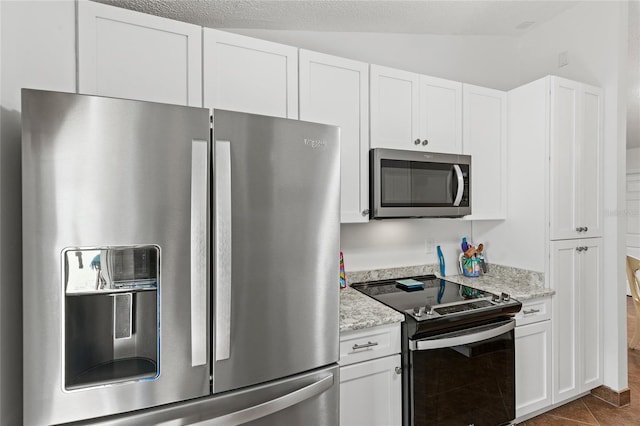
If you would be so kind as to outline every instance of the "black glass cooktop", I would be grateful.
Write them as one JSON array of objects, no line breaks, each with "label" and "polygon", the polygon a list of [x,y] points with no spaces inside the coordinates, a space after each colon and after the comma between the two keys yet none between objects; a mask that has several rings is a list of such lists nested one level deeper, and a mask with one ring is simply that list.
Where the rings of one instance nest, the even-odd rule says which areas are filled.
[{"label": "black glass cooktop", "polygon": [[417,321],[424,321],[458,317],[481,311],[503,311],[508,307],[511,312],[516,306],[519,311],[520,303],[506,295],[497,295],[452,282],[445,279],[437,278],[434,274],[409,278],[425,284],[421,287],[407,288],[398,283],[401,279],[397,279],[351,284],[353,288],[383,303],[396,310],[409,315]]}]

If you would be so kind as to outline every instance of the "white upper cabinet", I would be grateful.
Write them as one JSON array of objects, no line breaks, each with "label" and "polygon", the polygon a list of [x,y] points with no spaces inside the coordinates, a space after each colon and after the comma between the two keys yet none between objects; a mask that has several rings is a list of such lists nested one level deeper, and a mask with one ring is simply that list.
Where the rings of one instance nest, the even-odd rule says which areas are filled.
[{"label": "white upper cabinet", "polygon": [[368,64],[356,61],[305,50],[299,50],[299,80],[300,84],[299,101],[299,115],[301,120],[317,122],[339,126],[341,142],[341,223],[368,222],[369,197],[368,190],[368,169],[369,123],[368,108],[369,102],[368,93],[369,83]]},{"label": "white upper cabinet", "polygon": [[286,118],[298,119],[298,61],[297,48],[230,33],[204,28],[204,79],[204,106],[209,107]]},{"label": "white upper cabinet", "polygon": [[78,6],[78,87],[80,93],[202,107],[202,66],[201,27],[90,1],[79,1]]},{"label": "white upper cabinet", "polygon": [[463,96],[462,83],[454,81],[421,75],[419,79],[420,95],[420,132],[421,142],[420,147],[426,151],[452,153],[460,153],[462,149],[462,102]]},{"label": "white upper cabinet", "polygon": [[550,240],[602,236],[603,216],[602,169],[602,90],[588,85],[552,76],[551,81],[550,148]]},{"label": "white upper cabinet", "polygon": [[374,65],[370,65],[370,107],[371,129],[371,148],[418,149],[420,145],[419,134],[420,130],[419,119],[419,75],[410,72]]},{"label": "white upper cabinet", "polygon": [[370,77],[371,111],[371,147],[451,153],[460,153],[462,149],[462,83],[417,74],[405,71],[375,65],[371,65]]},{"label": "white upper cabinet", "polygon": [[468,219],[506,219],[507,204],[507,92],[471,85],[464,83],[463,88],[463,142],[463,153],[472,156],[472,186],[471,190],[472,214]]}]

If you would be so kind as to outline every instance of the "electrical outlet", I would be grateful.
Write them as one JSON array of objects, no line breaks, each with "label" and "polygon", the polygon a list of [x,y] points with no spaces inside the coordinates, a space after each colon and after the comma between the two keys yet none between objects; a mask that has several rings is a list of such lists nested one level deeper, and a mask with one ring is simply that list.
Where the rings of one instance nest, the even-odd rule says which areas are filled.
[{"label": "electrical outlet", "polygon": [[426,249],[426,254],[432,254],[434,253],[435,241],[431,238],[427,238],[426,241],[425,245]]}]

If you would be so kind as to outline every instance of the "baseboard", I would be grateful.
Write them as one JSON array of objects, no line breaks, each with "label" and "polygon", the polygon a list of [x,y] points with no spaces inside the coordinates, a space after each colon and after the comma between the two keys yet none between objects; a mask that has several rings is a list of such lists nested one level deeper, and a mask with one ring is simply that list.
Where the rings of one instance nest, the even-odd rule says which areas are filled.
[{"label": "baseboard", "polygon": [[618,392],[604,385],[598,387],[591,390],[591,394],[596,397],[616,407],[621,407],[626,406],[630,404],[630,389],[628,388]]}]

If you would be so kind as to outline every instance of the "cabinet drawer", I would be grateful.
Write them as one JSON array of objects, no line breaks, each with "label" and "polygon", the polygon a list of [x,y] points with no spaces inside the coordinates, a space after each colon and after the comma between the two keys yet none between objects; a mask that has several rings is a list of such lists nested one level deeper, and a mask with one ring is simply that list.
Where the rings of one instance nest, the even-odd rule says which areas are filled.
[{"label": "cabinet drawer", "polygon": [[340,357],[339,364],[343,366],[393,354],[400,353],[400,323],[375,327],[362,330],[357,330],[340,333]]},{"label": "cabinet drawer", "polygon": [[521,311],[516,314],[516,326],[520,326],[546,320],[551,318],[551,297],[545,297],[543,298],[534,299],[523,302]]}]

